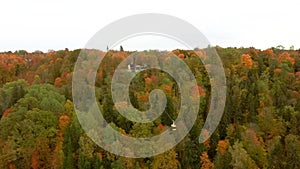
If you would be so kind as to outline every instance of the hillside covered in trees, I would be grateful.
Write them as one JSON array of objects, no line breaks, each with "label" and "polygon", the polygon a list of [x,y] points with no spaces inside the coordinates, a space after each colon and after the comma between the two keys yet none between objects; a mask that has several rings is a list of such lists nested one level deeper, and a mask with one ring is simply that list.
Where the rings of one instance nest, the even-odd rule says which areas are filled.
[{"label": "hillside covered in trees", "polygon": [[[69,51],[68,49],[59,51],[52,51],[45,53],[38,51],[31,53],[24,51],[8,52],[0,53],[0,169],[40,169],[44,168],[55,169],[70,169],[74,168],[83,169],[96,168],[111,169],[173,169],[177,168],[188,169],[205,168],[227,169],[231,168],[240,169],[270,168],[279,169],[300,169],[300,50],[287,50],[276,48],[261,50],[253,48],[222,48],[217,46],[216,49],[222,60],[227,80],[227,94],[225,110],[221,121],[217,129],[205,143],[199,145],[198,138],[207,115],[210,101],[210,80],[204,66],[199,58],[195,53],[205,56],[205,49],[192,51],[178,49],[170,51],[186,63],[196,78],[197,84],[193,97],[201,97],[199,104],[200,109],[194,126],[187,136],[174,148],[162,154],[147,158],[128,158],[117,156],[104,150],[96,144],[86,135],[78,121],[73,105],[72,90],[72,74],[80,50]],[[161,116],[151,123],[137,123],[130,121],[118,113],[112,100],[111,91],[111,82],[113,73],[119,64],[133,52],[127,51],[121,51],[111,51],[107,52],[97,72],[96,88],[95,93],[104,117],[113,128],[123,134],[133,137],[148,137],[160,134],[173,124],[169,116],[177,117],[180,103],[180,92],[176,83],[167,73],[153,69],[142,71],[137,74],[131,83],[129,93],[131,103],[139,110],[149,110],[149,93],[154,89],[162,89],[167,97],[166,108]],[[155,51],[142,51],[144,57],[156,57]],[[142,60],[136,60],[137,64],[142,64]],[[105,52],[97,51],[101,56]]]}]

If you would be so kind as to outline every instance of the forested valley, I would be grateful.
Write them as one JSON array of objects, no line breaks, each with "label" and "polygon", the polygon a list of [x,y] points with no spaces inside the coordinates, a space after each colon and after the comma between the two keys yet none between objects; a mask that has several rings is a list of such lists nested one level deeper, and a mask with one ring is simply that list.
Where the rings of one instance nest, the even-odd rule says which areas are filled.
[{"label": "forested valley", "polygon": [[[106,151],[92,141],[83,130],[76,116],[72,95],[72,78],[74,67],[81,50],[70,50],[50,51],[46,53],[39,51],[30,53],[23,50],[0,53],[0,169],[88,169],[92,168],[99,169],[174,169],[178,168],[183,169],[227,169],[231,168],[238,169],[300,169],[300,50],[285,50],[281,48],[272,48],[264,50],[252,48],[224,48],[217,46],[215,48],[223,63],[226,77],[227,93],[225,109],[220,123],[209,139],[203,144],[199,143],[198,138],[208,113],[211,93],[211,85],[205,67],[197,55],[202,56],[205,60],[206,53],[205,49],[185,50],[176,49],[170,52],[185,62],[195,76],[197,83],[192,97],[200,97],[198,117],[192,129],[186,137],[175,147],[162,154],[147,158],[129,158],[118,156]],[[109,124],[121,134],[133,137],[150,137],[162,133],[171,126],[172,121],[168,116],[177,117],[180,103],[180,94],[177,84],[167,73],[153,69],[142,71],[137,74],[131,83],[129,92],[130,100],[134,107],[142,111],[149,109],[149,94],[154,88],[163,90],[167,98],[166,108],[160,117],[150,123],[139,123],[133,122],[120,115],[116,109],[111,94],[111,80],[117,66],[127,57],[134,52],[121,50],[111,50],[107,52],[97,51],[90,51],[105,55],[96,74],[95,91],[96,97],[103,115]],[[156,57],[155,51],[150,50],[141,52],[146,57]],[[136,60],[137,64],[143,64],[143,60]]]}]

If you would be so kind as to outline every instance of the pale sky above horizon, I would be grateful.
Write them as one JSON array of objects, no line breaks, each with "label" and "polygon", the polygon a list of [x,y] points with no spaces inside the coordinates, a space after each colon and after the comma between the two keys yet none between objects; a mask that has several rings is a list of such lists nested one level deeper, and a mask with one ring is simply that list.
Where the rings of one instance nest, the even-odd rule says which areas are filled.
[{"label": "pale sky above horizon", "polygon": [[[73,0],[56,0],[46,1],[30,0],[24,1],[20,0],[0,1],[0,51],[5,51],[26,50],[30,52],[40,50],[45,52],[49,49],[58,50],[68,48],[72,50],[84,47],[88,40],[98,31],[105,26],[121,18],[132,15],[142,13],[159,13],[171,15],[187,21],[199,29],[208,39],[212,45],[218,45],[222,47],[252,47],[264,49],[281,45],[287,48],[294,45],[296,50],[300,48],[300,25],[298,17],[300,16],[300,1],[292,0],[281,1],[277,0],[269,1],[251,0],[253,1],[230,0],[226,1],[220,0],[195,1],[159,0],[144,1],[138,0],[119,1],[115,0],[108,0],[104,1],[94,0],[79,1]],[[147,37],[146,40],[141,38],[129,41],[121,45],[127,50],[143,50],[143,48],[155,47],[159,46],[163,49],[178,48],[183,46],[179,44],[157,38],[151,38]]]}]

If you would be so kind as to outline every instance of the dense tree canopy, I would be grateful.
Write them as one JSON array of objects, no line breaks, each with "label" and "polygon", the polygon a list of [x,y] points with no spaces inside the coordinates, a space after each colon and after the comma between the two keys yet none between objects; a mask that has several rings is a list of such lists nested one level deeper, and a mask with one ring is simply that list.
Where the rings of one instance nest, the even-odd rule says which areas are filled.
[{"label": "dense tree canopy", "polygon": [[[234,168],[238,169],[271,168],[280,169],[284,168],[295,169],[300,169],[300,51],[292,49],[272,48],[265,50],[261,50],[253,48],[222,48],[217,46],[216,49],[220,56],[224,66],[227,82],[227,94],[225,110],[221,121],[217,129],[205,143],[199,145],[198,138],[207,115],[210,105],[211,85],[206,68],[212,65],[203,65],[197,54],[203,59],[208,59],[209,55],[205,49],[185,50],[177,49],[167,53],[175,55],[187,64],[196,79],[197,84],[192,89],[191,98],[200,97],[199,110],[195,125],[189,133],[177,146],[162,154],[153,157],[136,159],[120,157],[104,150],[92,141],[82,129],[76,115],[72,100],[72,83],[73,67],[81,50],[66,50],[44,53],[38,51],[31,53],[21,50],[14,53],[0,53],[0,168],[6,169],[21,168],[31,168],[35,169],[44,168],[71,168],[86,169],[90,168],[117,169],[125,168],[134,169],[185,168],[189,169],[200,168]],[[103,58],[96,75],[95,92],[98,103],[108,124],[120,133],[132,137],[149,137],[157,135],[168,129],[177,116],[180,109],[181,97],[180,87],[171,76],[164,72],[154,69],[138,72],[130,84],[129,91],[129,100],[115,104],[112,99],[111,88],[111,82],[115,69],[124,61],[130,63],[125,59],[135,52],[125,51],[121,45],[119,51],[108,51],[104,57],[105,52],[90,50],[85,57],[96,54]],[[159,117],[150,123],[136,123],[125,118],[117,111],[116,106],[126,107],[130,103],[137,109],[143,112],[150,108],[149,97],[153,89],[160,89],[165,93],[167,102],[165,109]],[[144,60],[154,60],[161,66],[163,61],[169,62],[170,57],[163,57],[160,52],[150,50],[138,53],[145,59],[137,58],[134,64],[143,65]],[[86,62],[82,69],[91,69],[90,64]],[[105,141],[114,146],[111,142],[114,138],[107,137]],[[125,67],[128,76],[133,73]],[[91,74],[87,74],[84,78],[91,78]],[[184,77],[188,82],[192,77]],[[105,129],[102,134],[107,135]],[[154,105],[159,105],[154,101]]]}]

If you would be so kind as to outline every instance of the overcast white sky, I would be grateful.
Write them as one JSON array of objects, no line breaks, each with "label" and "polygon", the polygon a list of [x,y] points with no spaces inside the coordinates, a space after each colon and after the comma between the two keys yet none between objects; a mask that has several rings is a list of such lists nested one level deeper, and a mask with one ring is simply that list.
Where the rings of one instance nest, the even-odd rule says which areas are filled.
[{"label": "overcast white sky", "polygon": [[[0,1],[0,51],[12,51],[23,49],[30,51],[40,50],[45,51],[49,49],[57,50],[67,48],[72,49],[83,48],[88,40],[99,30],[108,24],[123,17],[141,13],[160,13],[172,15],[185,20],[198,28],[209,40],[214,45],[218,45],[224,47],[232,46],[237,47],[247,47],[252,46],[263,49],[278,45],[282,45],[288,48],[293,44],[296,49],[300,48],[300,24],[299,20],[300,12],[300,1],[294,0],[287,0],[283,1],[275,0],[253,0],[249,1],[235,0],[208,0],[204,1],[198,0],[192,1],[184,0],[153,0],[149,1],[135,0],[108,0],[102,1],[98,0],[94,1],[88,0],[83,1],[69,0],[53,0],[49,1],[31,0],[7,0]],[[131,49],[135,45],[131,44],[122,44],[125,49]],[[142,49],[141,43],[136,43],[136,49]],[[159,39],[153,37],[153,42],[147,40],[150,44]]]}]

